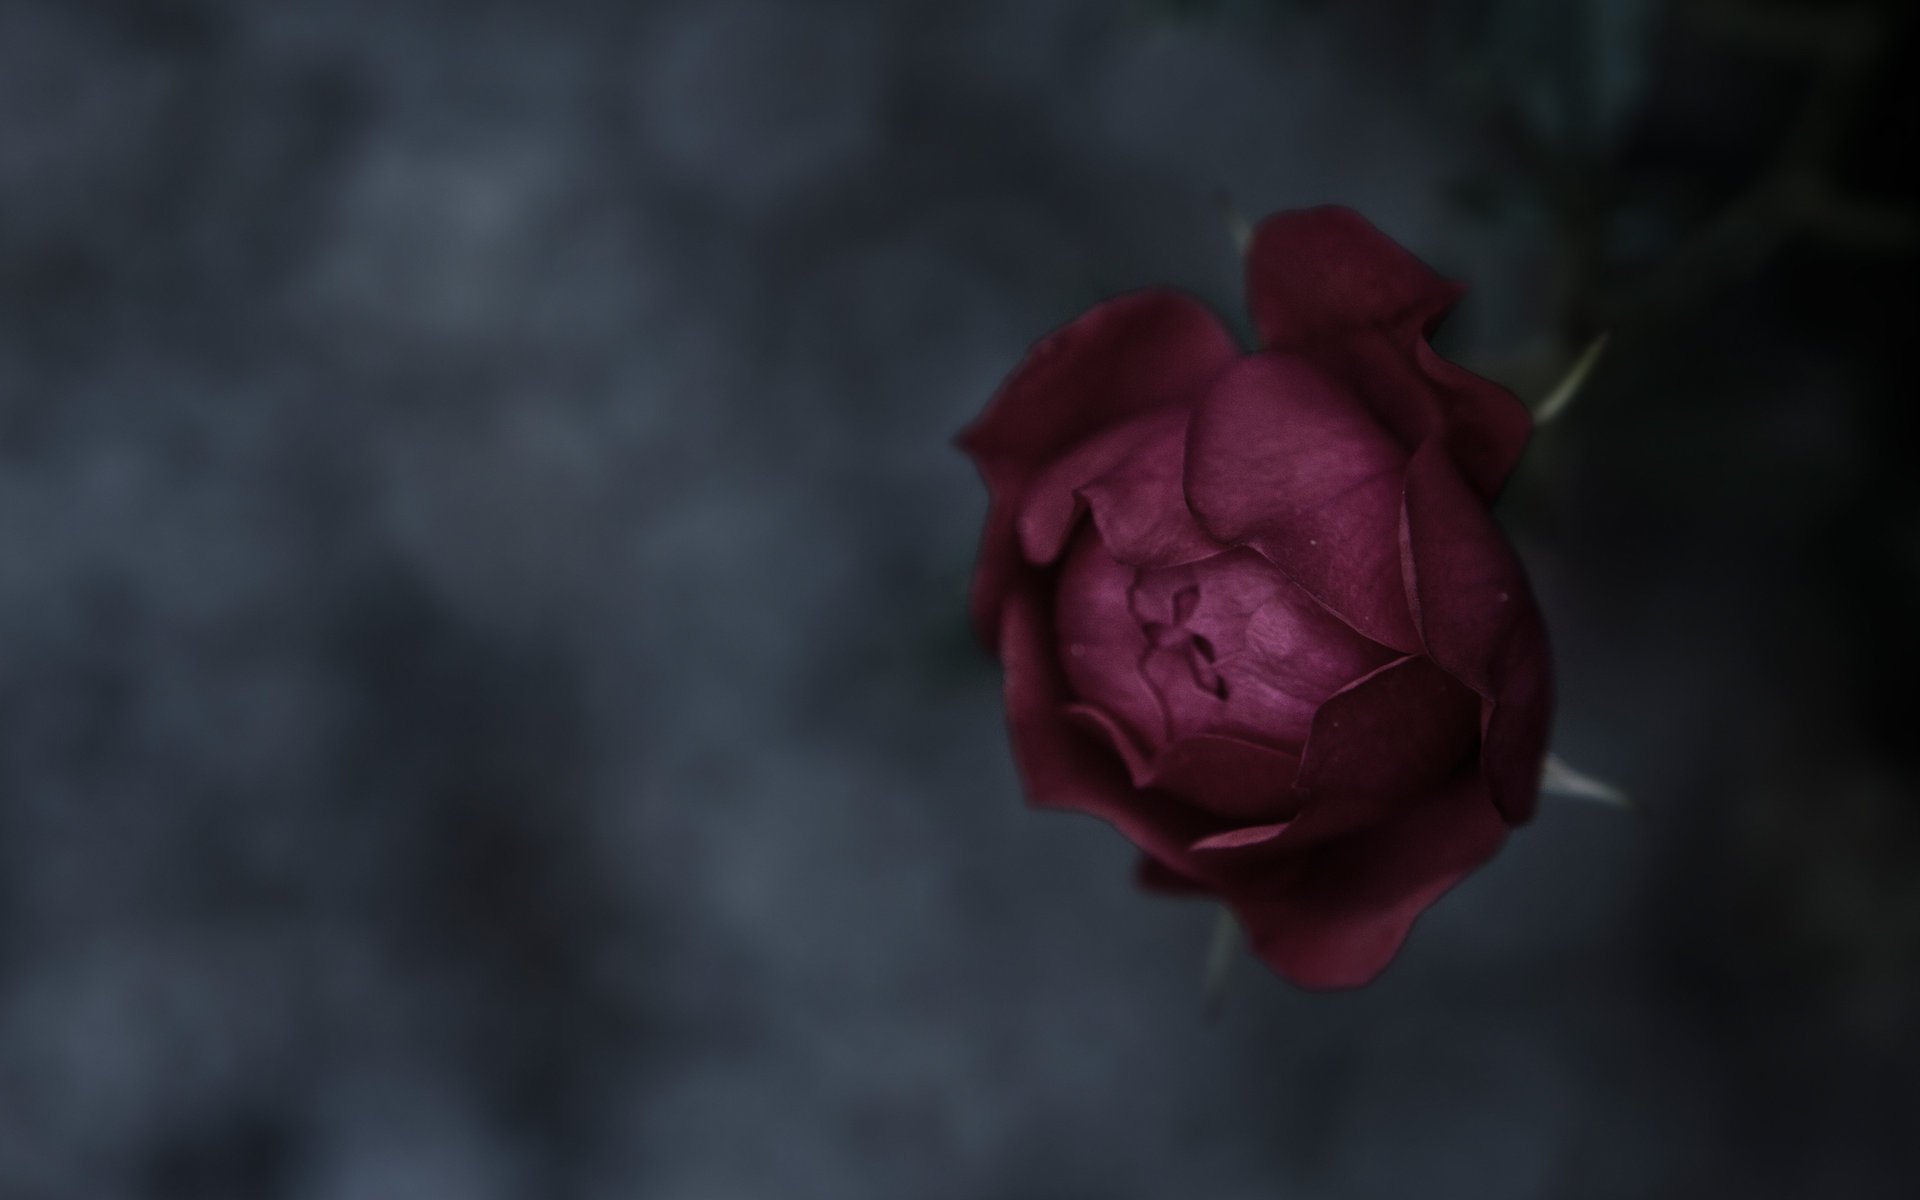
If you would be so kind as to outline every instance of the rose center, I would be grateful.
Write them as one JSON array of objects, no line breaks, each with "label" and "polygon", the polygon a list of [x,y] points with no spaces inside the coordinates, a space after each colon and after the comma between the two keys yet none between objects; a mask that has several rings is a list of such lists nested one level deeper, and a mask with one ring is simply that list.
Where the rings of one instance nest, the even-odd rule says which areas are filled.
[{"label": "rose center", "polygon": [[1056,618],[1063,671],[1076,700],[1095,706],[1131,734],[1148,754],[1195,735],[1228,736],[1293,753],[1304,745],[1316,707],[1339,688],[1394,657],[1394,652],[1361,638],[1257,554],[1235,549],[1192,563],[1168,567],[1135,567],[1115,560],[1092,530],[1077,540],[1063,564],[1056,594]]},{"label": "rose center", "polygon": [[[1197,586],[1188,586],[1177,591],[1171,599],[1171,621],[1138,620],[1147,645],[1139,665],[1143,677],[1152,678],[1159,673],[1150,670],[1150,660],[1157,655],[1170,655],[1182,662],[1194,687],[1222,702],[1230,696],[1227,681],[1215,667],[1217,653],[1211,639],[1187,626],[1199,604],[1200,594]],[[1137,608],[1142,598],[1136,588],[1131,596]]]}]

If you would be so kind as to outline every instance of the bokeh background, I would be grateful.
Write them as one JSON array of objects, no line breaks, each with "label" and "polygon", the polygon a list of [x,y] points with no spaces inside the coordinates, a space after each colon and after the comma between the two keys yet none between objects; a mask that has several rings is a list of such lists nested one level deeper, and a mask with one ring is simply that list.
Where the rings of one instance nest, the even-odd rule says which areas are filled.
[{"label": "bokeh background", "polygon": [[[1626,0],[1117,3],[1110,0],[550,0],[538,5],[415,0],[0,0],[0,1196],[8,1200],[862,1200],[1160,1200],[1905,1196],[1920,1173],[1920,744],[1911,707],[1920,594],[1920,493],[1914,488],[1915,24],[1912,6]],[[995,667],[971,645],[961,610],[984,495],[950,441],[1032,339],[1113,291],[1173,282],[1238,313],[1238,270],[1215,198],[1248,211],[1342,201],[1472,288],[1444,348],[1535,396],[1595,330],[1616,336],[1585,396],[1539,439],[1501,507],[1549,610],[1562,677],[1561,754],[1637,795],[1652,817],[1557,803],[1421,922],[1402,958],[1368,991],[1307,996],[1243,962],[1211,1023],[1199,996],[1210,910],[1132,891],[1128,848],[1096,822],[1023,810],[1002,734]]]}]

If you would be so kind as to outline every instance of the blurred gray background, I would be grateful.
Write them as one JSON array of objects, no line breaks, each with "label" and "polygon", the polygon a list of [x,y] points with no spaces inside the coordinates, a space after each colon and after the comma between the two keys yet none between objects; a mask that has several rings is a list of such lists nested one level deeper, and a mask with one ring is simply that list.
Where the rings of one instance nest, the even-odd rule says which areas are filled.
[{"label": "blurred gray background", "polygon": [[[1920,543],[1912,464],[1914,26],[1910,6],[1670,4],[1633,0],[1257,3],[315,0],[0,1],[0,1196],[8,1200],[810,1200],[1161,1200],[1906,1196],[1920,1167],[1920,763],[1911,721]],[[1172,282],[1238,314],[1238,272],[1213,197],[1248,211],[1342,201],[1472,288],[1444,348],[1535,395],[1595,329],[1617,337],[1587,396],[1537,442],[1501,510],[1534,571],[1558,644],[1561,753],[1630,789],[1653,817],[1557,803],[1420,923],[1402,958],[1368,991],[1312,997],[1243,963],[1218,1021],[1202,1020],[1199,980],[1211,911],[1134,892],[1126,845],[1093,821],[1023,810],[1003,740],[995,668],[971,645],[961,610],[984,494],[949,442],[1031,340],[1115,290]]]}]

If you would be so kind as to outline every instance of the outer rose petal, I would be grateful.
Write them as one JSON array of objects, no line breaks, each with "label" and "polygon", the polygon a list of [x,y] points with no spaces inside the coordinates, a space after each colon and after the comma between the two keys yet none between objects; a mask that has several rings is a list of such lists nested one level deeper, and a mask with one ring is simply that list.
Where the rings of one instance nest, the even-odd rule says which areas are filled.
[{"label": "outer rose petal", "polygon": [[1504,840],[1506,826],[1488,799],[1480,773],[1469,768],[1397,813],[1392,820],[1327,843],[1250,876],[1244,886],[1225,890],[1224,895],[1244,924],[1254,953],[1283,976],[1308,989],[1355,988],[1370,981],[1394,958],[1416,918],[1454,884],[1492,857]]},{"label": "outer rose petal", "polygon": [[990,490],[990,509],[970,604],[976,631],[989,646],[998,641],[999,610],[1021,570],[1013,525],[1027,487],[1040,469],[1094,433],[1156,408],[1189,402],[1239,352],[1231,334],[1202,302],[1184,293],[1161,289],[1134,293],[1103,303],[1038,343],[1002,386],[981,418],[961,434],[957,443],[973,457]]},{"label": "outer rose petal", "polygon": [[1382,666],[1329,698],[1317,711],[1303,755],[1297,786],[1303,811],[1289,832],[1290,847],[1334,839],[1393,819],[1402,808],[1457,772],[1470,759],[1477,740],[1480,711],[1478,698],[1423,658],[1407,657]]},{"label": "outer rose petal", "polygon": [[1510,824],[1518,825],[1530,819],[1536,808],[1543,763],[1549,743],[1554,708],[1549,649],[1544,623],[1537,610],[1530,602],[1510,633],[1496,664],[1496,698],[1485,706],[1482,763],[1492,799]]},{"label": "outer rose petal", "polygon": [[1551,662],[1544,625],[1521,563],[1487,510],[1460,477],[1447,456],[1435,447],[1425,447],[1415,455],[1408,469],[1403,526],[1410,587],[1427,652],[1438,664],[1480,694],[1486,703],[1483,758],[1493,801],[1511,823],[1523,822],[1532,814],[1552,716]]},{"label": "outer rose petal", "polygon": [[1246,254],[1247,295],[1255,326],[1263,345],[1299,348],[1359,330],[1383,327],[1418,328],[1448,310],[1462,294],[1461,286],[1442,278],[1353,210],[1332,206],[1277,213],[1260,222]]},{"label": "outer rose petal", "polygon": [[1144,796],[1133,787],[1116,753],[1070,721],[1065,710],[1071,699],[1052,651],[1052,636],[1045,604],[1028,589],[1016,589],[1005,606],[1000,643],[1008,724],[1016,762],[1030,802],[1037,807],[1077,810],[1106,820],[1143,851],[1163,859],[1177,855],[1186,845],[1214,830],[1213,822],[1164,796]]},{"label": "outer rose petal", "polygon": [[1203,734],[1178,740],[1161,751],[1154,764],[1152,782],[1157,787],[1187,799],[1192,804],[1231,821],[1277,821],[1291,816],[1295,807],[1292,787],[1300,764],[1297,755],[1235,737]]},{"label": "outer rose petal", "polygon": [[1256,953],[1289,980],[1313,988],[1351,987],[1367,982],[1392,958],[1416,916],[1451,885],[1498,850],[1506,828],[1472,759],[1479,713],[1477,698],[1424,659],[1407,657],[1384,666],[1327,700],[1317,717],[1299,775],[1300,814],[1285,824],[1212,834],[1195,842],[1185,858],[1165,857],[1166,870],[1204,885],[1232,905],[1246,925]]},{"label": "outer rose petal", "polygon": [[1275,214],[1258,227],[1247,257],[1249,303],[1263,346],[1302,352],[1322,363],[1363,399],[1407,451],[1439,435],[1475,489],[1488,499],[1497,493],[1517,461],[1531,433],[1531,414],[1511,392],[1438,356],[1426,340],[1463,293],[1354,212],[1340,207]]},{"label": "outer rose petal", "polygon": [[1268,353],[1245,358],[1219,377],[1196,411],[1189,432],[1186,480],[1188,503],[1203,530],[1217,541],[1250,545],[1361,634],[1403,653],[1416,650],[1420,642],[1408,611],[1398,546],[1405,456],[1368,413],[1307,361],[1295,355]]},{"label": "outer rose petal", "polygon": [[1418,365],[1437,390],[1445,414],[1447,448],[1464,475],[1486,501],[1496,497],[1520,459],[1533,431],[1532,413],[1508,388],[1478,375],[1439,355],[1426,340],[1432,330],[1428,327],[1413,347]]}]

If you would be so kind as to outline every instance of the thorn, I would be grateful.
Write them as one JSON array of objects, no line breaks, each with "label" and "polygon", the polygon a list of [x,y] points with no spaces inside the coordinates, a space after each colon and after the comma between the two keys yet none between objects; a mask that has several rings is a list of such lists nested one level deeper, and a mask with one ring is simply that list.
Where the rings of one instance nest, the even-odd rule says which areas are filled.
[{"label": "thorn", "polygon": [[1619,788],[1574,769],[1559,757],[1550,753],[1544,760],[1540,786],[1543,794],[1550,794],[1570,799],[1591,801],[1629,810],[1643,817],[1649,815],[1645,807]]},{"label": "thorn", "polygon": [[1208,1023],[1214,1021],[1222,1009],[1232,968],[1239,943],[1239,933],[1237,923],[1231,910],[1223,906],[1217,914],[1209,943],[1202,982],[1203,1014]]},{"label": "thorn", "polygon": [[1533,418],[1536,428],[1544,426],[1560,415],[1573,401],[1598,363],[1611,338],[1611,332],[1602,332],[1593,339],[1577,358],[1560,381],[1534,409]]}]

